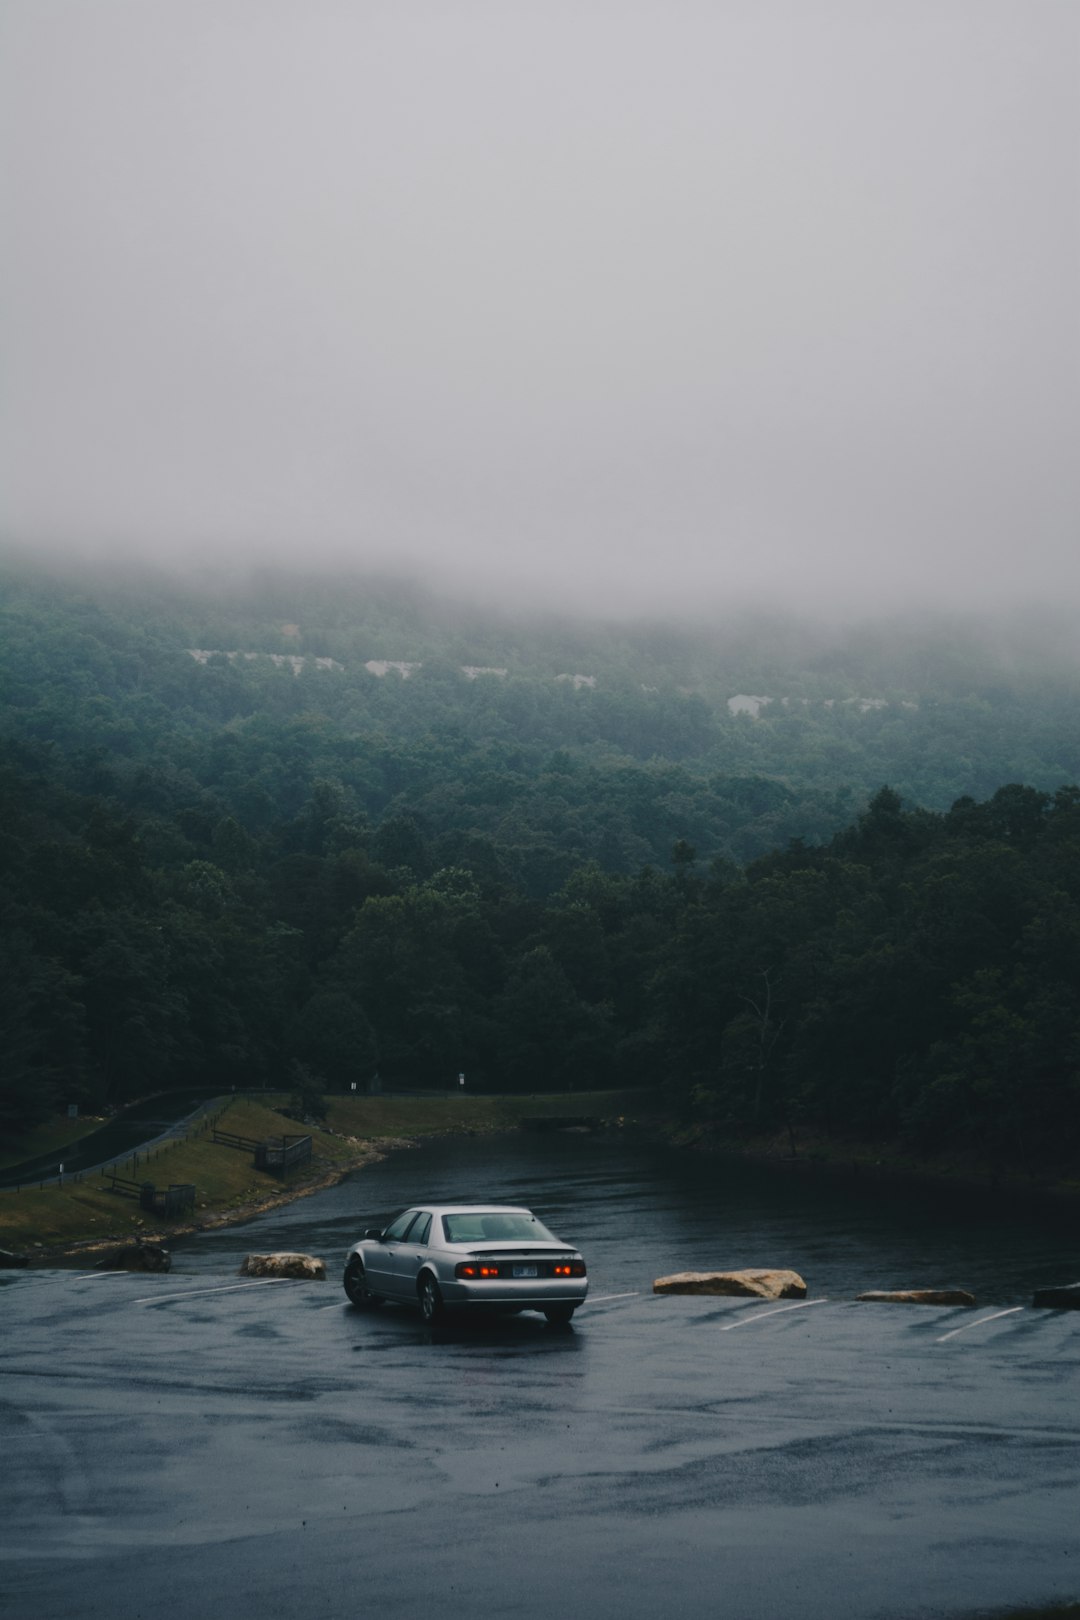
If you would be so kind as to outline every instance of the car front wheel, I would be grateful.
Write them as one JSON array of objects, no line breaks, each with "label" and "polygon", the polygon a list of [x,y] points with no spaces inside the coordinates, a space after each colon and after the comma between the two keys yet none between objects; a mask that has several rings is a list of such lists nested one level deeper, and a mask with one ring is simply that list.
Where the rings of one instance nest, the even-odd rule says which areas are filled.
[{"label": "car front wheel", "polygon": [[432,1323],[436,1321],[442,1316],[444,1308],[442,1296],[434,1277],[427,1273],[420,1280],[418,1286],[418,1296],[421,1313],[425,1322]]},{"label": "car front wheel", "polygon": [[367,1287],[365,1271],[362,1262],[355,1258],[349,1261],[344,1274],[343,1285],[349,1300],[356,1306],[362,1308],[370,1308],[382,1304],[382,1297],[371,1292]]}]

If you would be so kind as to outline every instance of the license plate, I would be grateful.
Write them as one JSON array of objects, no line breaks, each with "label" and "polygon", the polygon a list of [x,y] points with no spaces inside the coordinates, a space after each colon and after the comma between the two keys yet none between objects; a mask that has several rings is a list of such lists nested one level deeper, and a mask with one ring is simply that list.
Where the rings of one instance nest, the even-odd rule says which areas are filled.
[{"label": "license plate", "polygon": [[534,1265],[530,1266],[524,1265],[514,1265],[512,1269],[512,1274],[514,1278],[538,1278],[538,1268]]}]

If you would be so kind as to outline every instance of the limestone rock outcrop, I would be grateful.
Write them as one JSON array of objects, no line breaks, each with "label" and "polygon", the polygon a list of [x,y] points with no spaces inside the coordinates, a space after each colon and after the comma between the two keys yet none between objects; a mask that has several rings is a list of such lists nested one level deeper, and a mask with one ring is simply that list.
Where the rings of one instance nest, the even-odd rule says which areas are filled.
[{"label": "limestone rock outcrop", "polygon": [[162,1244],[136,1239],[106,1252],[95,1264],[96,1270],[127,1270],[136,1272],[165,1273],[171,1269],[171,1254]]},{"label": "limestone rock outcrop", "polygon": [[293,1252],[279,1252],[268,1254],[248,1254],[240,1269],[240,1274],[258,1277],[279,1277],[303,1280],[326,1281],[326,1268],[324,1260],[306,1254]]},{"label": "limestone rock outcrop", "polygon": [[1080,1309],[1080,1283],[1047,1288],[1035,1291],[1032,1303],[1035,1308],[1070,1309]]},{"label": "limestone rock outcrop", "polygon": [[806,1298],[807,1285],[795,1271],[784,1269],[748,1269],[733,1271],[683,1272],[656,1279],[653,1285],[654,1293],[669,1294],[753,1297],[769,1300]]},{"label": "limestone rock outcrop", "polygon": [[873,1291],[865,1292],[856,1296],[858,1301],[892,1303],[974,1307],[977,1302],[973,1294],[963,1289],[913,1289],[907,1290]]}]

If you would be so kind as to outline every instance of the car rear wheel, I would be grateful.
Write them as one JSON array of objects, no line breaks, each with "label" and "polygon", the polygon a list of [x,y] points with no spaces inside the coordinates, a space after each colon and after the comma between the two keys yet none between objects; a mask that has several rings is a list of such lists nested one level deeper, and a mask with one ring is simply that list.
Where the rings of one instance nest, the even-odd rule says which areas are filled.
[{"label": "car rear wheel", "polygon": [[432,1323],[436,1321],[442,1316],[444,1309],[442,1296],[434,1277],[429,1273],[425,1273],[420,1279],[418,1285],[418,1296],[421,1313],[425,1322]]},{"label": "car rear wheel", "polygon": [[574,1304],[554,1304],[544,1308],[543,1314],[549,1323],[553,1325],[565,1325],[570,1322],[576,1308]]},{"label": "car rear wheel", "polygon": [[362,1262],[355,1258],[350,1260],[345,1270],[343,1282],[345,1291],[351,1303],[360,1308],[371,1308],[383,1303],[382,1297],[371,1292],[366,1285],[366,1275]]}]

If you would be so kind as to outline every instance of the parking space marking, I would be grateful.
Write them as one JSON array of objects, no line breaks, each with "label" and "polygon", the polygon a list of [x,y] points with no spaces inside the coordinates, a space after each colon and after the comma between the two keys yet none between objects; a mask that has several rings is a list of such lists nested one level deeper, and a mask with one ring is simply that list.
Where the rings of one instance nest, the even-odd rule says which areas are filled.
[{"label": "parking space marking", "polygon": [[1021,1311],[1025,1308],[1021,1306],[1002,1310],[975,1320],[967,1322],[962,1325],[939,1337],[935,1342],[941,1343],[960,1334],[995,1320]]},{"label": "parking space marking", "polygon": [[293,1280],[286,1278],[266,1278],[254,1282],[193,1290],[187,1290],[166,1295],[145,1296],[135,1300],[131,1303],[166,1304],[176,1300],[275,1284]]},{"label": "parking space marking", "polygon": [[725,1332],[769,1318],[773,1316],[827,1302],[824,1297],[818,1299],[802,1301],[795,1304],[784,1306],[765,1312],[755,1311],[751,1314],[745,1315],[739,1320],[721,1327],[719,1331]]},{"label": "parking space marking", "polygon": [[[19,1280],[32,1283],[39,1288],[46,1287],[69,1286],[72,1281],[91,1280],[104,1276],[113,1276],[130,1275],[125,1271],[95,1272],[84,1274],[75,1274],[59,1271],[46,1276],[31,1270],[21,1273]],[[11,1281],[18,1280],[13,1277]]]}]

